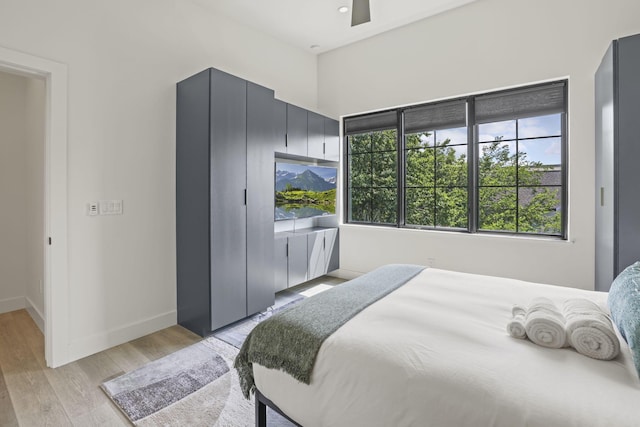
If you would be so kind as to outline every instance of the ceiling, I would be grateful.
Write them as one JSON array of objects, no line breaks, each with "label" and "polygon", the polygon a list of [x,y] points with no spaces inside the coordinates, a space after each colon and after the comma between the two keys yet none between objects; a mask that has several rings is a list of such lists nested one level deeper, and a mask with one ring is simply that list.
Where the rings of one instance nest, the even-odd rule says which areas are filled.
[{"label": "ceiling", "polygon": [[[195,0],[216,12],[274,37],[284,42],[317,54],[331,50],[393,29],[477,0],[370,0],[371,21],[351,28],[351,0]],[[340,6],[348,6],[350,11],[344,13],[337,12]]]}]

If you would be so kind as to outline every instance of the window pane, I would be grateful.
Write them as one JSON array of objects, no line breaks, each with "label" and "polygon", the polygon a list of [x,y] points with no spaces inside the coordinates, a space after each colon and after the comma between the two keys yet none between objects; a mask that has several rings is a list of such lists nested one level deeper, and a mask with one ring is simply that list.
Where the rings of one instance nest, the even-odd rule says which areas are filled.
[{"label": "window pane", "polygon": [[519,200],[519,218],[518,231],[528,233],[536,233],[561,235],[561,187],[521,187],[518,194]]},{"label": "window pane", "polygon": [[466,146],[458,146],[454,147],[450,147],[436,148],[436,177],[438,186],[467,186],[467,180]]},{"label": "window pane", "polygon": [[434,179],[434,149],[420,149],[418,150],[408,150],[406,153],[406,186],[411,187],[432,187]]},{"label": "window pane", "polygon": [[467,203],[468,199],[466,187],[462,188],[452,187],[454,188],[440,188],[436,189],[436,225],[440,227],[467,228]]},{"label": "window pane", "polygon": [[562,183],[562,171],[560,166],[520,166],[518,176],[519,185],[524,186],[544,186],[553,185],[560,186]]},{"label": "window pane", "polygon": [[397,223],[397,202],[396,195],[397,189],[395,188],[389,189],[379,188],[372,190],[372,202],[371,204],[372,208],[371,212],[372,218],[371,222],[379,223],[392,224]]},{"label": "window pane", "polygon": [[495,188],[483,188],[479,189],[479,210],[478,215],[479,229],[484,230],[498,230],[516,232],[516,202],[516,188],[504,187],[497,187]]},{"label": "window pane", "polygon": [[349,151],[350,153],[354,153],[371,152],[371,135],[368,133],[362,134],[352,135],[348,137]]},{"label": "window pane", "polygon": [[561,114],[552,114],[554,115],[541,116],[522,119],[518,120],[518,138],[533,138],[549,136],[557,136],[561,135]]},{"label": "window pane", "polygon": [[349,220],[359,222],[371,222],[371,190],[367,189],[352,189],[349,191],[350,199]]},{"label": "window pane", "polygon": [[479,166],[479,182],[480,186],[486,186],[507,185],[514,186],[516,183],[516,164],[517,158],[515,150],[515,143],[506,143],[494,142],[490,143],[479,144],[480,151]]},{"label": "window pane", "polygon": [[372,135],[372,151],[392,151],[396,150],[397,134],[397,130],[395,129],[373,132]]},{"label": "window pane", "polygon": [[430,188],[406,188],[406,205],[405,220],[407,224],[412,225],[434,226],[434,191]]},{"label": "window pane", "polygon": [[363,154],[354,154],[349,156],[350,161],[349,164],[349,178],[350,180],[349,187],[370,187],[372,184],[372,172],[371,159],[372,155],[368,153]]},{"label": "window pane", "polygon": [[454,145],[467,144],[467,128],[465,127],[458,128],[439,130],[435,132],[435,138],[437,145]]},{"label": "window pane", "polygon": [[524,141],[520,141],[518,146],[520,153],[526,153],[524,160],[522,155],[519,161],[521,165],[525,161],[529,163],[535,163],[543,165],[561,165],[561,138],[542,138],[540,139],[532,139]]},{"label": "window pane", "polygon": [[372,187],[392,187],[395,189],[397,185],[396,152],[384,152],[382,153],[374,153],[372,156],[372,164],[373,168],[372,179]]},{"label": "window pane", "polygon": [[478,125],[478,142],[488,142],[506,140],[511,140],[516,138],[516,120],[508,120],[506,121],[496,122],[481,124]]},{"label": "window pane", "polygon": [[406,144],[406,148],[416,148],[429,147],[434,145],[434,136],[433,132],[428,132],[426,133],[419,133],[407,134],[405,137]]}]

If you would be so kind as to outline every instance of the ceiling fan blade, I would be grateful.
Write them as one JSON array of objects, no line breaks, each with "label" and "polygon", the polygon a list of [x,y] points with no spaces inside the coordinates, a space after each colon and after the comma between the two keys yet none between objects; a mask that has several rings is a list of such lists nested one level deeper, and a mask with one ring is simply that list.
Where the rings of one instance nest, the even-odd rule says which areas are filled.
[{"label": "ceiling fan blade", "polygon": [[370,22],[370,5],[369,0],[353,0],[352,7],[352,18],[351,25],[352,27],[358,25],[368,22]]}]

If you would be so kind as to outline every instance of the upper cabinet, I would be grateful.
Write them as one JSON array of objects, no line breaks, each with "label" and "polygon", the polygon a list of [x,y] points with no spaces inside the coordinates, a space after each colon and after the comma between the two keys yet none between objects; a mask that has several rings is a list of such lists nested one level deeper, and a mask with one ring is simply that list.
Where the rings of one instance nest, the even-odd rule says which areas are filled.
[{"label": "upper cabinet", "polygon": [[277,99],[274,99],[273,114],[273,119],[276,136],[274,143],[274,152],[287,153],[287,103]]},{"label": "upper cabinet", "polygon": [[286,127],[287,131],[286,138],[286,149],[287,154],[291,154],[303,156],[307,156],[307,146],[308,136],[307,131],[308,125],[307,110],[301,108],[287,103],[287,122]]},{"label": "upper cabinet", "polygon": [[339,121],[331,119],[327,117],[324,117],[324,159],[338,162],[340,160],[339,137]]},{"label": "upper cabinet", "polygon": [[324,118],[322,115],[309,111],[308,114],[308,157],[319,159],[324,159]]},{"label": "upper cabinet", "polygon": [[274,111],[274,119],[276,130],[276,144],[274,148],[276,152],[324,160],[339,161],[339,123],[335,120],[279,100],[275,100]]}]

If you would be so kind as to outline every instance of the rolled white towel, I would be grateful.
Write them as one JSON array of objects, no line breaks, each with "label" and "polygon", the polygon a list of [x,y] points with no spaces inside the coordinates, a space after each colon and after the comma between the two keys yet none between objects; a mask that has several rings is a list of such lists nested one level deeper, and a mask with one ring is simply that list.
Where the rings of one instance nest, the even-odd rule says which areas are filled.
[{"label": "rolled white towel", "polygon": [[507,325],[507,331],[511,337],[522,339],[526,339],[527,337],[525,329],[525,323],[526,309],[523,307],[515,304],[512,308],[512,317],[511,321]]},{"label": "rolled white towel", "polygon": [[567,300],[563,305],[563,314],[566,320],[565,327],[569,344],[581,354],[595,359],[606,360],[610,360],[616,357],[620,351],[620,344],[610,319],[606,313],[595,303],[586,299],[577,298]]},{"label": "rolled white towel", "polygon": [[533,299],[529,305],[527,311],[525,318],[525,330],[528,338],[537,345],[550,348],[561,348],[567,346],[567,335],[565,329],[565,321],[563,316],[556,306],[551,300],[542,297]]}]

